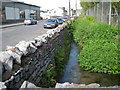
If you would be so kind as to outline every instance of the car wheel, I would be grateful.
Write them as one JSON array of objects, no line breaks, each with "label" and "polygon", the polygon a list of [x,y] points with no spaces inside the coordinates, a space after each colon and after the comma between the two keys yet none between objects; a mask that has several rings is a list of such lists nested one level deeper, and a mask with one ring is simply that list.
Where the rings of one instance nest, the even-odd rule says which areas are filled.
[{"label": "car wheel", "polygon": [[33,26],[35,23],[36,22],[32,22]]}]

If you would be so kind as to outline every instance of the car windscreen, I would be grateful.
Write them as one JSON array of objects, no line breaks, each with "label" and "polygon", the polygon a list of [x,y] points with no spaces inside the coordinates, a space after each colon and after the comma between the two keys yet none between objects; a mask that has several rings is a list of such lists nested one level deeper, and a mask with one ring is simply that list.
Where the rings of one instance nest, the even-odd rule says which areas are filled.
[{"label": "car windscreen", "polygon": [[59,21],[63,20],[59,18],[58,18]]},{"label": "car windscreen", "polygon": [[48,19],[47,23],[48,22],[55,22],[55,20],[53,19]]},{"label": "car windscreen", "polygon": [[69,18],[65,18],[63,19],[67,19]]},{"label": "car windscreen", "polygon": [[25,20],[35,20],[31,18],[27,19]]},{"label": "car windscreen", "polygon": [[32,20],[30,19],[24,19],[27,20]]}]

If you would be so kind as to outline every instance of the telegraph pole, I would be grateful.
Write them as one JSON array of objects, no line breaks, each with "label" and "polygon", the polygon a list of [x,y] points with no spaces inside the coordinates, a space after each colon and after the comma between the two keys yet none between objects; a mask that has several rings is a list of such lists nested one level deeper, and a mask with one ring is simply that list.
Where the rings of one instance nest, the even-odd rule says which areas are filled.
[{"label": "telegraph pole", "polygon": [[71,13],[70,4],[70,0],[69,1],[69,20],[70,18],[70,13],[71,15],[70,11]]},{"label": "telegraph pole", "polygon": [[109,25],[111,25],[111,0],[110,1],[110,6],[109,17]]},{"label": "telegraph pole", "polygon": [[77,16],[77,0],[76,1],[76,6],[75,4],[76,10],[76,18]]}]

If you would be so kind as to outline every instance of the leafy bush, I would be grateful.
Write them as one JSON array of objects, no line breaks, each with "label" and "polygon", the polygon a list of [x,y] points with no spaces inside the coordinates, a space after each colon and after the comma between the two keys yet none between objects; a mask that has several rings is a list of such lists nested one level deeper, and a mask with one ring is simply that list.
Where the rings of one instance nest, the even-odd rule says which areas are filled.
[{"label": "leafy bush", "polygon": [[41,81],[41,86],[44,87],[49,88],[50,87],[54,87],[56,83],[56,76],[55,67],[53,66],[51,65],[53,64],[49,65],[49,68],[43,72],[42,78]]},{"label": "leafy bush", "polygon": [[79,18],[74,22],[76,23],[72,23],[71,27],[73,34],[74,40],[77,44],[82,46],[83,49],[82,50],[78,56],[78,58],[80,62],[80,66],[82,66],[86,70],[90,70],[95,72],[99,72],[110,73],[116,74],[120,73],[119,64],[120,62],[118,56],[118,40],[113,40],[116,38],[114,37],[118,35],[118,28],[116,27],[110,26],[110,25],[99,22],[97,22],[94,18],[90,16],[85,16],[87,17]]},{"label": "leafy bush", "polygon": [[40,82],[42,87],[47,87],[45,88],[54,87],[56,83],[56,76],[55,67],[51,64],[50,64],[47,70],[44,71],[42,77],[41,82]]}]

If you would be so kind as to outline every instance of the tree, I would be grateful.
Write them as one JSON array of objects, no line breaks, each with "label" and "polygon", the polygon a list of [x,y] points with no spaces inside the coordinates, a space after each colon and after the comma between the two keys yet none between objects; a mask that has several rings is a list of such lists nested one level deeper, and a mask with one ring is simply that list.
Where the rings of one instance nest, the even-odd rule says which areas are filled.
[{"label": "tree", "polygon": [[[100,2],[80,2],[80,4],[82,7],[84,12],[89,9],[93,7]],[[115,8],[118,13],[119,11],[118,7],[120,6],[120,2],[112,2],[112,11],[114,14],[115,10]]]},{"label": "tree", "polygon": [[85,11],[95,6],[98,2],[80,2],[81,7],[82,5],[83,11]]}]

